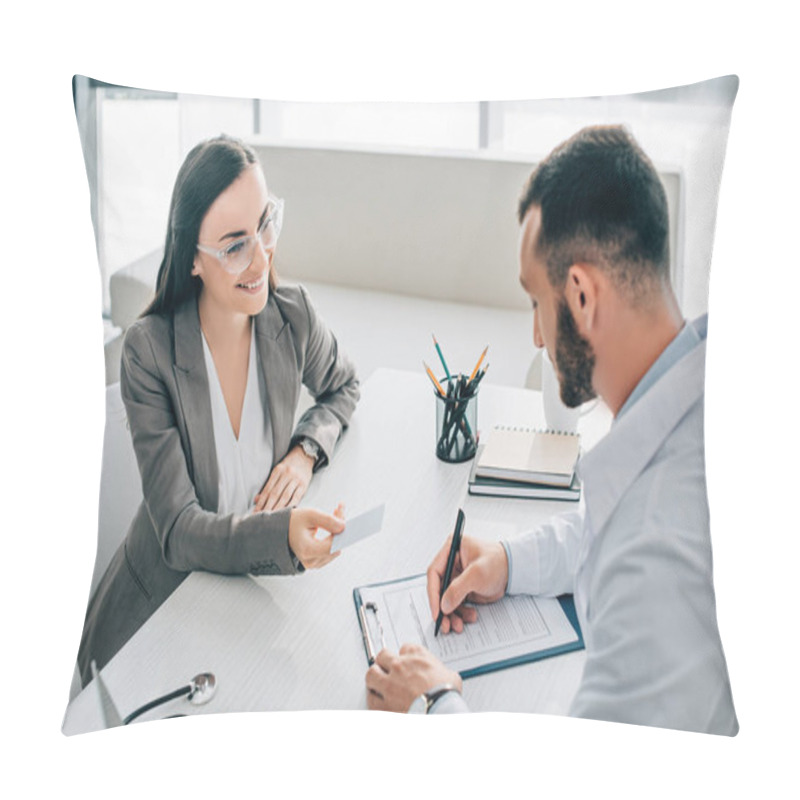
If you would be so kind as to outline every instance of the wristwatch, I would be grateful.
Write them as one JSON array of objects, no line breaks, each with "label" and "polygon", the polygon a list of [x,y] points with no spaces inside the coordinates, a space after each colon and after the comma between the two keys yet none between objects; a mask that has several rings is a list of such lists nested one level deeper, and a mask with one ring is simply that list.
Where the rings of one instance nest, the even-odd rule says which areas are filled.
[{"label": "wristwatch", "polygon": [[450,692],[458,692],[458,689],[449,684],[440,684],[415,698],[408,710],[408,714],[428,714],[433,706],[441,697]]},{"label": "wristwatch", "polygon": [[314,441],[306,437],[301,437],[298,442],[306,455],[310,457],[314,460],[315,465],[318,460],[320,451],[319,445]]}]

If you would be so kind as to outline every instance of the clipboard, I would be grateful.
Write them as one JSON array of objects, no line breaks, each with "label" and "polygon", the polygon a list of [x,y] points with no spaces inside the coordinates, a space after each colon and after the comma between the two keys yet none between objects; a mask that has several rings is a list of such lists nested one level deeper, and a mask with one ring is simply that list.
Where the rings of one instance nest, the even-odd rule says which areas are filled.
[{"label": "clipboard", "polygon": [[[365,651],[369,665],[373,664],[379,651],[395,641],[397,636],[390,613],[376,601],[375,596],[381,589],[395,588],[402,592],[403,584],[427,580],[425,574],[358,587],[353,590],[353,596]],[[498,657],[491,652],[474,656],[472,660],[480,661],[461,669],[442,658],[443,662],[457,671],[463,679],[583,649],[585,645],[578,621],[572,594],[564,594],[555,599],[571,629],[572,640],[552,646],[538,647],[526,647],[509,657]],[[507,596],[496,603],[513,603],[515,598],[527,598],[539,607],[536,601],[548,603],[552,615],[554,598],[534,598],[524,595]],[[465,634],[454,634],[459,637]]]}]

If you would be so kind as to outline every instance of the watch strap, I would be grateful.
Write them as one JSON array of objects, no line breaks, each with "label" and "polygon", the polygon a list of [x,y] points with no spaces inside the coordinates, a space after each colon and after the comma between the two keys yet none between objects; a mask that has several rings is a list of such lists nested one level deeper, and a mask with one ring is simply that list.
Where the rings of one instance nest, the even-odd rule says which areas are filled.
[{"label": "watch strap", "polygon": [[445,695],[451,692],[458,692],[457,688],[450,684],[440,684],[423,693],[420,697],[424,704],[423,714],[428,714],[436,703],[439,700]]}]

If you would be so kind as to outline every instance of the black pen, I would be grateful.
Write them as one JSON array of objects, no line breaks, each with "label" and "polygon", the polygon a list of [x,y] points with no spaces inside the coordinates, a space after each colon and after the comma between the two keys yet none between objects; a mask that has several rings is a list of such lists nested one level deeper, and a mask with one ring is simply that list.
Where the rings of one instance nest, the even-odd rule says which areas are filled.
[{"label": "black pen", "polygon": [[449,553],[442,585],[440,591],[440,610],[436,622],[434,636],[437,637],[443,617],[443,613],[441,609],[441,601],[442,597],[450,583],[456,555],[460,548],[461,536],[465,518],[463,510],[459,509],[458,511],[456,524]]}]

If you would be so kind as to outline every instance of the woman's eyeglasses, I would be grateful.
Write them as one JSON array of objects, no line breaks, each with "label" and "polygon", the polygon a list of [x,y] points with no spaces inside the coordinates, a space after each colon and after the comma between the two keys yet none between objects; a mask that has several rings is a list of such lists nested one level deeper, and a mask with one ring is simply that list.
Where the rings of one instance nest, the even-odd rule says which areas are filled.
[{"label": "woman's eyeglasses", "polygon": [[267,214],[256,235],[244,237],[235,240],[222,249],[216,249],[197,243],[197,249],[216,258],[225,271],[233,275],[238,275],[249,267],[255,257],[255,248],[259,243],[266,252],[275,248],[282,225],[284,200],[276,198],[270,198],[268,203]]}]

